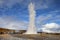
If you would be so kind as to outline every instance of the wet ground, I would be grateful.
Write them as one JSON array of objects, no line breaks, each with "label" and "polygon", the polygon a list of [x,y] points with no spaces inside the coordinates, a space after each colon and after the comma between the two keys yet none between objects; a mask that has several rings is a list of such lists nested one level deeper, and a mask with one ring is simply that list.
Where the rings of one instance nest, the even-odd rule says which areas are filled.
[{"label": "wet ground", "polygon": [[10,34],[6,35],[0,36],[0,40],[60,40],[60,35],[32,35],[34,34],[30,35],[27,35],[23,34],[25,35],[17,34],[13,34],[9,35]]}]

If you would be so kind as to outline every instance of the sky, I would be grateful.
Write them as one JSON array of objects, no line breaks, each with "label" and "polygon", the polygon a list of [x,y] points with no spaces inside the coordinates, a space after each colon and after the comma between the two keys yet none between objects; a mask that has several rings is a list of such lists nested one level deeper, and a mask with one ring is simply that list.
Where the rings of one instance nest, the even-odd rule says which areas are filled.
[{"label": "sky", "polygon": [[19,30],[27,30],[29,22],[29,14],[28,5],[32,2],[34,4],[35,4],[36,18],[35,23],[37,30],[37,31],[42,32],[40,31],[47,32],[60,32],[60,0],[0,0],[0,28],[5,28]]}]

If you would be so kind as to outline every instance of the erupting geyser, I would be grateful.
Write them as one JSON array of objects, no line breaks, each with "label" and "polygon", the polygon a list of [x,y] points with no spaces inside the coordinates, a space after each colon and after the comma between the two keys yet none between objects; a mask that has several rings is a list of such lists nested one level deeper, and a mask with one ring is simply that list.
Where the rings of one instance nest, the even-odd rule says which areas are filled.
[{"label": "erupting geyser", "polygon": [[24,34],[37,34],[37,31],[35,25],[35,16],[36,16],[34,8],[34,4],[32,3],[31,2],[28,6],[29,12],[29,26],[26,33]]}]

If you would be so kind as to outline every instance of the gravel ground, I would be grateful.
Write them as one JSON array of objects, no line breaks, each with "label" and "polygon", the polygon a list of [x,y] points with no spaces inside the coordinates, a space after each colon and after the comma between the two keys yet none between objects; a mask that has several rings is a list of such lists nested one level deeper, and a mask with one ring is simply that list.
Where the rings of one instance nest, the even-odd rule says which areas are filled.
[{"label": "gravel ground", "polygon": [[[26,36],[22,35],[22,37],[17,37],[16,35],[13,36],[13,35],[12,36],[7,36],[6,35],[3,37],[3,36],[0,36],[0,40],[60,40],[60,37],[59,36],[43,36],[43,37],[40,36],[41,37],[37,36],[33,38],[28,38],[28,36],[25,35]],[[5,36],[6,36],[6,37]]]},{"label": "gravel ground", "polygon": [[57,38],[42,38],[44,39],[37,38],[33,39],[21,38],[14,37],[4,38],[0,37],[0,40],[60,40]]},{"label": "gravel ground", "polygon": [[30,39],[22,38],[12,37],[6,38],[0,37],[0,40],[32,40]]},{"label": "gravel ground", "polygon": [[0,37],[0,40],[60,40],[57,38],[45,38],[41,39],[43,38],[39,39],[41,38],[37,39],[39,38],[34,39],[30,39],[24,38],[19,38],[15,37],[3,38]]}]

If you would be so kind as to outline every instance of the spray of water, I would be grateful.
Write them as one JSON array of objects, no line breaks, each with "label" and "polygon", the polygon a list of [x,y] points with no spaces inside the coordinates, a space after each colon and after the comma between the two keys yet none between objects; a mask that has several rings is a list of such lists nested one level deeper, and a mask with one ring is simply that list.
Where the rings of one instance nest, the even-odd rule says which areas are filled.
[{"label": "spray of water", "polygon": [[29,13],[29,26],[27,31],[26,34],[37,34],[36,28],[35,25],[35,18],[36,14],[34,13],[36,13],[34,9],[34,4],[32,3],[30,3],[28,7]]}]

